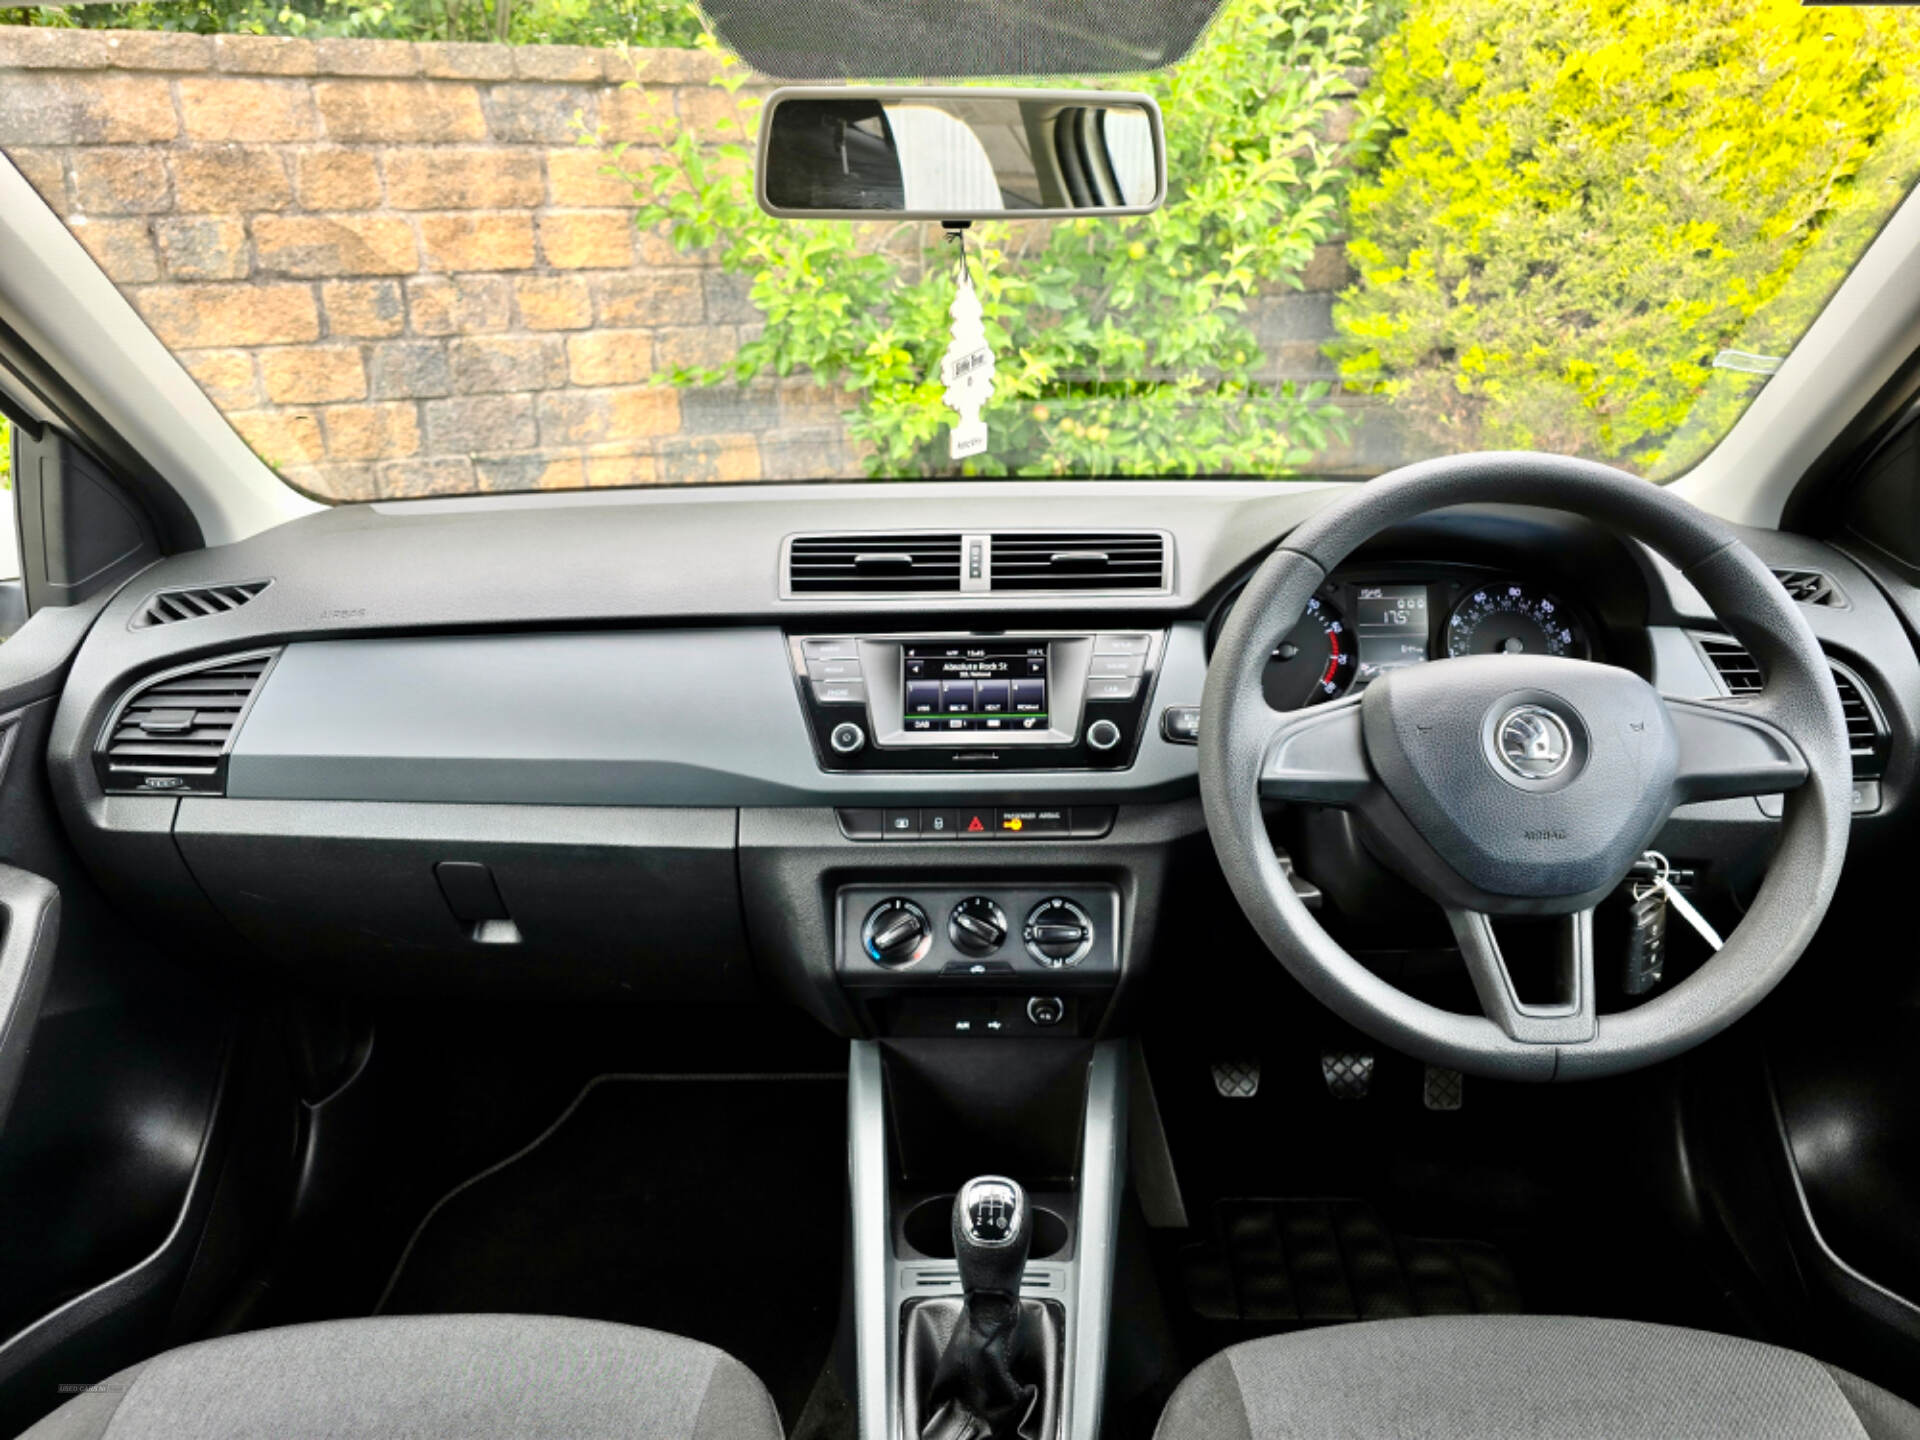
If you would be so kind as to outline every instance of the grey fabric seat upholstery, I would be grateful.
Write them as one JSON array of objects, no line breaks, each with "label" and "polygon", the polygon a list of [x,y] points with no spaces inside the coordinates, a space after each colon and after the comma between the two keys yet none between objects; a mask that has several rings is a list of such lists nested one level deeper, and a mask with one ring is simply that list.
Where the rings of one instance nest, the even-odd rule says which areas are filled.
[{"label": "grey fabric seat upholstery", "polygon": [[22,1440],[438,1440],[782,1440],[780,1420],[765,1387],[743,1365],[709,1345],[648,1330],[598,1322],[537,1316],[463,1315],[350,1320],[247,1333],[186,1346],[132,1367],[70,1401],[27,1431]]},{"label": "grey fabric seat upholstery", "polygon": [[1483,1316],[1393,1320],[1332,1327],[1242,1344],[1206,1361],[1184,1380],[1164,1411],[1155,1440],[1920,1440],[1920,1411],[1878,1387],[1793,1351],[1715,1334],[1639,1323],[1578,1318]]}]

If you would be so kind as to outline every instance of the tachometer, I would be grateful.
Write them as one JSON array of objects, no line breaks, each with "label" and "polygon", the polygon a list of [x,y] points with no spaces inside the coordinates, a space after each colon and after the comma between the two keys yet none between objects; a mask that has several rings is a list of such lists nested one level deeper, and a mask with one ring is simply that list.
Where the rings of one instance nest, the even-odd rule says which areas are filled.
[{"label": "tachometer", "polygon": [[1263,689],[1269,705],[1278,710],[1291,710],[1336,697],[1345,691],[1353,678],[1355,648],[1342,616],[1332,604],[1319,596],[1310,599],[1300,620],[1277,648],[1263,675]]},{"label": "tachometer", "polygon": [[1458,603],[1447,621],[1447,652],[1452,658],[1479,654],[1543,654],[1585,659],[1588,653],[1585,635],[1571,611],[1554,595],[1522,583],[1504,582],[1472,589]]}]

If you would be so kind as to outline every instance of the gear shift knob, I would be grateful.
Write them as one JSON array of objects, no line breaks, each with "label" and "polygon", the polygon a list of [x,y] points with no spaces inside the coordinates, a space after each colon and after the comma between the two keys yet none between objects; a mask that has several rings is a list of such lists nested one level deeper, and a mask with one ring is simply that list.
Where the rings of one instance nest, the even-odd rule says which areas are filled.
[{"label": "gear shift knob", "polygon": [[981,1176],[967,1182],[956,1196],[952,1225],[955,1254],[962,1286],[967,1295],[994,1293],[1017,1297],[1030,1246],[1031,1234],[1027,1198],[1020,1184],[1001,1176]]}]

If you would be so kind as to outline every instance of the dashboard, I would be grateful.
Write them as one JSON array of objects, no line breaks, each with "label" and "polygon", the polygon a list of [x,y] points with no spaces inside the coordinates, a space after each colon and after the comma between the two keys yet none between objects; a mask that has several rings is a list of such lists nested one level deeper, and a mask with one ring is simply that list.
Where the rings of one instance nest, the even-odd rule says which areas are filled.
[{"label": "dashboard", "polygon": [[[1192,737],[1212,640],[1260,558],[1336,489],[1199,482],[1115,487],[1050,484],[785,487],[540,498],[488,497],[344,507],[225,548],[163,561],[103,605],[74,661],[48,732],[49,777],[67,831],[110,895],[190,949],[317,986],[443,994],[480,988],[725,1001],[777,991],[848,1033],[1099,1032],[1157,949],[1162,917],[1188,903],[1182,874],[1210,863]],[[1265,670],[1268,702],[1287,709],[1358,692],[1396,668],[1482,653],[1560,653],[1629,667],[1672,695],[1738,694],[1742,662],[1686,580],[1651,554],[1575,515],[1479,506],[1437,513],[1378,537],[1334,572]],[[1846,603],[1807,606],[1861,713],[1859,828],[1869,835],[1899,814],[1911,785],[1920,661],[1872,579],[1846,554],[1790,535],[1753,535],[1769,564],[1819,572]],[[1764,803],[1687,806],[1669,843],[1702,874],[1738,880],[1741,856],[1765,852],[1775,825]],[[213,585],[246,597],[228,609],[155,624],[155,597]],[[1306,873],[1364,862],[1347,846],[1308,838],[1291,858]]]}]

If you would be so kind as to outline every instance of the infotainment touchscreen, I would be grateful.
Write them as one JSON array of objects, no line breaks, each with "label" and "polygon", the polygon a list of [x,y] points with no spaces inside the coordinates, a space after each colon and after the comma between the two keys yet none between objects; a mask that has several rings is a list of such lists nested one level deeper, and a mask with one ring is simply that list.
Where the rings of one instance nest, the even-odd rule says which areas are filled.
[{"label": "infotainment touchscreen", "polygon": [[910,642],[904,645],[904,728],[908,731],[1044,731],[1048,729],[1048,649],[1046,641]]}]

